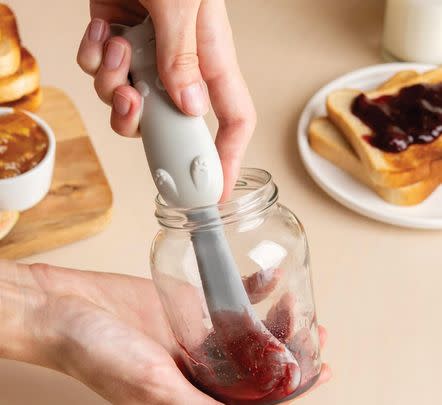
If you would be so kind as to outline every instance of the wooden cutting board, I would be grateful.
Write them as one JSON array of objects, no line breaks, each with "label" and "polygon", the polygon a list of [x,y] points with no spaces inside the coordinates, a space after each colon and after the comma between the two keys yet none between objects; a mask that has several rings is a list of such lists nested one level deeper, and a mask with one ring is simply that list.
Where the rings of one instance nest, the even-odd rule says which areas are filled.
[{"label": "wooden cutting board", "polygon": [[0,258],[14,259],[20,258],[51,249],[85,238],[102,230],[110,222],[112,203],[112,193],[104,173],[78,111],[67,95],[59,89],[48,87],[43,89],[43,104],[36,113],[41,117],[53,128],[57,141],[56,158],[53,181],[50,191],[44,200],[33,208],[22,213],[17,224],[8,236],[0,241]]}]

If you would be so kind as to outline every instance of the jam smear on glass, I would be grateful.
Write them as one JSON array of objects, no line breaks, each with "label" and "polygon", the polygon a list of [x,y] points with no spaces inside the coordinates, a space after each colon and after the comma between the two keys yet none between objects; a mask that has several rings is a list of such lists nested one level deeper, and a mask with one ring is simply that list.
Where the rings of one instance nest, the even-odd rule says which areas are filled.
[{"label": "jam smear on glass", "polygon": [[352,113],[356,116],[373,131],[373,135],[368,135],[364,138],[373,146],[386,152],[397,153],[404,151],[412,144],[428,144],[437,139],[442,133],[442,83],[436,84],[418,84],[403,88],[396,95],[387,95],[374,99],[370,99],[364,93],[357,96],[351,106]]},{"label": "jam smear on glass", "polygon": [[187,369],[190,373],[189,377],[196,386],[208,394],[228,405],[263,404],[285,399],[295,393],[303,390],[318,374],[317,368],[318,354],[309,329],[304,328],[295,333],[293,316],[288,315],[287,307],[293,303],[293,298],[287,293],[269,312],[264,323],[275,337],[292,352],[298,362],[288,362],[282,345],[277,343],[266,334],[261,332],[248,313],[221,311],[212,316],[213,323],[217,325],[217,331],[224,331],[220,334],[214,331],[208,335],[201,345],[190,351],[185,350]]}]

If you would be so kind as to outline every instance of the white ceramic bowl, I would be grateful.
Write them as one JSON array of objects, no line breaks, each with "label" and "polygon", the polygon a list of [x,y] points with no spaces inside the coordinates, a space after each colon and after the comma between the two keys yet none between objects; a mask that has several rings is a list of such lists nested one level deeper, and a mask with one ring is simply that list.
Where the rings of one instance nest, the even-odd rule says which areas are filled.
[{"label": "white ceramic bowl", "polygon": [[[24,211],[34,206],[38,203],[45,197],[49,190],[51,185],[55,158],[56,143],[55,136],[52,130],[46,122],[34,114],[26,112],[43,130],[47,136],[49,141],[48,148],[46,154],[40,163],[30,170],[20,175],[10,178],[0,179],[0,211]],[[0,107],[0,115],[10,114],[15,110],[12,108]]]}]

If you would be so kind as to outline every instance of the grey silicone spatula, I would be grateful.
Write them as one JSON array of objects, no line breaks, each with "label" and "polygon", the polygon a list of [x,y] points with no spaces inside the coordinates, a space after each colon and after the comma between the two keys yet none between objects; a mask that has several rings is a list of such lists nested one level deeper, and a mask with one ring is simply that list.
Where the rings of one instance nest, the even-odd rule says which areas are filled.
[{"label": "grey silicone spatula", "polygon": [[192,237],[208,305],[210,311],[230,310],[243,311],[251,306],[234,261],[225,239],[216,205],[221,196],[223,188],[223,173],[218,153],[203,117],[189,117],[180,112],[173,103],[164,88],[158,76],[156,64],[156,51],[153,26],[148,18],[144,23],[126,30],[123,35],[132,44],[132,58],[130,71],[132,82],[143,98],[143,111],[140,118],[140,129],[147,160],[155,183],[161,196],[169,206],[182,208],[213,207],[197,211],[190,220],[203,222],[210,221],[214,229],[209,231],[193,232]]},{"label": "grey silicone spatula", "polygon": [[[143,109],[140,119],[140,129],[146,155],[153,178],[160,194],[169,206],[183,208],[210,207],[197,209],[189,220],[210,222],[206,229],[192,232],[191,237],[197,259],[198,267],[209,311],[212,316],[222,311],[235,312],[249,316],[260,333],[264,334],[276,345],[283,346],[281,362],[296,363],[295,357],[268,330],[256,316],[245,289],[239,272],[226,239],[218,210],[216,206],[223,191],[223,177],[220,159],[209,131],[203,118],[186,116],[177,109],[165,90],[158,76],[156,61],[156,48],[154,30],[150,19],[146,19],[144,23],[130,28],[119,26],[120,32],[132,45],[131,77],[135,87],[140,93],[143,99]],[[215,331],[225,335],[229,331]]]}]

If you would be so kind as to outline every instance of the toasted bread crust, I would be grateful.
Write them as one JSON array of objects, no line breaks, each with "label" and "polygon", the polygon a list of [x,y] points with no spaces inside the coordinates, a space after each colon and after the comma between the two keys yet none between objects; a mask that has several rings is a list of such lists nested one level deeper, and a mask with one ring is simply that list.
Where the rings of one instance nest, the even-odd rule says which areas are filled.
[{"label": "toasted bread crust", "polygon": [[[367,170],[370,177],[374,183],[382,187],[393,188],[408,185],[424,179],[429,176],[431,171],[429,162],[424,162],[417,166],[408,167],[407,161],[400,165],[404,159],[404,152],[396,154],[386,153],[370,145],[363,137],[370,134],[371,130],[367,127],[355,116],[351,112],[351,104],[355,97],[361,92],[354,90],[341,90],[333,93],[327,100],[327,109],[329,118],[339,129],[353,147]],[[431,146],[430,145],[413,145],[410,149],[416,146]],[[411,163],[418,161],[415,158]],[[340,99],[338,102],[336,98]]]},{"label": "toasted bread crust", "polygon": [[402,81],[398,81],[392,85],[390,83],[386,89],[377,89],[371,92],[367,92],[367,96],[371,98],[376,98],[385,95],[397,94],[402,88],[411,86],[417,84],[433,84],[442,82],[442,67],[441,67],[420,74],[414,75],[410,75],[406,80]]},{"label": "toasted bread crust", "polygon": [[411,79],[418,77],[419,75],[420,74],[415,71],[411,70],[405,70],[397,73],[384,83],[380,85],[377,89],[377,91],[382,91],[390,89],[390,88],[402,85]]},{"label": "toasted bread crust", "polygon": [[17,222],[19,218],[19,213],[15,211],[0,211],[0,240],[7,236],[10,232]]},{"label": "toasted bread crust", "polygon": [[[309,141],[312,148],[320,155],[351,175],[364,184],[370,187],[382,198],[386,201],[393,204],[406,206],[419,204],[434,192],[442,182],[442,159],[433,161],[429,166],[430,174],[424,179],[402,187],[382,187],[378,185],[372,179],[373,173],[370,175],[369,171],[362,163],[354,149],[346,139],[342,132],[326,117],[321,117],[313,120],[310,125],[309,130]],[[414,71],[403,71],[397,73],[384,83],[380,85],[376,91],[389,91],[392,87],[397,88],[417,78],[420,75]],[[432,72],[430,76],[438,75],[439,73]],[[390,178],[397,175],[389,174]],[[404,173],[397,173],[399,177]]]},{"label": "toasted bread crust", "polygon": [[24,48],[22,48],[21,55],[21,62],[19,70],[14,74],[8,77],[0,78],[0,103],[7,103],[15,101],[37,90],[39,86],[40,76],[39,68],[37,63],[33,56]]},{"label": "toasted bread crust", "polygon": [[[388,153],[374,147],[364,140],[364,135],[371,135],[371,130],[351,112],[351,106],[354,99],[361,92],[357,90],[346,89],[333,92],[327,99],[327,109],[329,117],[332,121],[341,131],[352,145],[366,168],[373,182],[379,186],[388,188],[408,185],[424,179],[431,174],[431,162],[442,159],[442,136],[430,144],[413,145],[401,153]],[[400,85],[398,80],[390,87],[386,87],[381,91],[377,90],[366,94],[370,97],[375,98],[385,94],[394,94],[402,88],[419,83],[437,83],[442,81],[442,68],[416,76],[411,75]]]},{"label": "toasted bread crust", "polygon": [[442,181],[442,160],[432,162],[431,175],[425,179],[407,186],[396,188],[386,188],[377,186],[371,179],[361,162],[352,148],[339,131],[329,119],[325,117],[321,117],[313,120],[310,125],[309,130],[309,141],[312,148],[320,155],[364,184],[370,187],[381,197],[386,201],[392,204],[406,206],[419,204],[432,194]]},{"label": "toasted bread crust", "polygon": [[2,106],[25,110],[33,112],[37,111],[41,105],[43,100],[43,93],[40,87],[32,93],[25,96],[16,101],[11,102],[2,104]]},{"label": "toasted bread crust", "polygon": [[331,121],[326,117],[319,117],[312,120],[308,130],[309,143],[313,150],[336,166],[345,171],[367,186],[372,186],[372,183],[364,167],[351,146],[345,139]]},{"label": "toasted bread crust", "polygon": [[0,4],[0,77],[10,76],[19,70],[20,64],[21,53],[20,50],[20,40],[15,15],[9,7],[3,4]]}]

